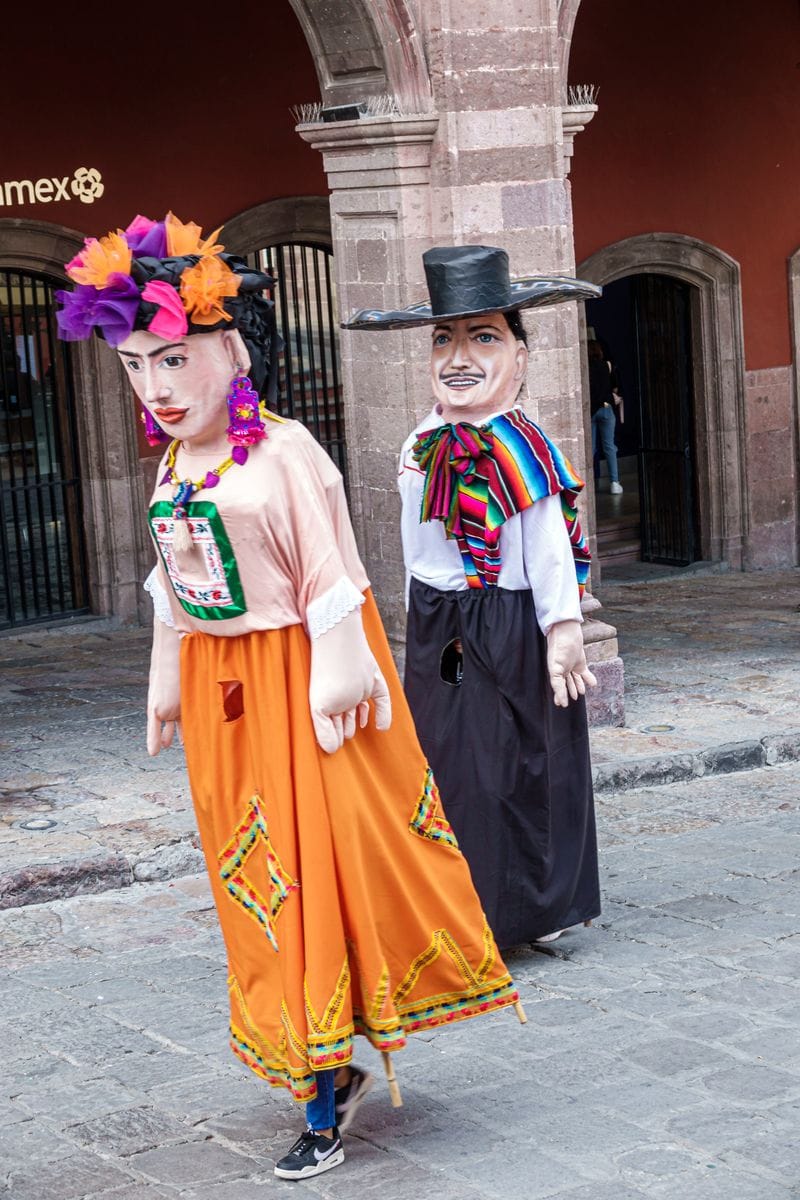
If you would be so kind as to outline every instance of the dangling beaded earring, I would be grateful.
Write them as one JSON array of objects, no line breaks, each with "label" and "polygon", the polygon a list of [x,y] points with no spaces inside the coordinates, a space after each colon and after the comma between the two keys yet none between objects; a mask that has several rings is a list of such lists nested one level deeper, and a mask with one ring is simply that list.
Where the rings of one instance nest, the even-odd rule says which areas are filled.
[{"label": "dangling beaded earring", "polygon": [[158,424],[147,409],[142,407],[140,414],[140,419],[144,425],[146,442],[151,446],[155,446],[170,440],[169,436]]},{"label": "dangling beaded earring", "polygon": [[235,462],[241,465],[248,459],[248,447],[264,439],[266,435],[264,423],[260,416],[258,396],[249,377],[238,373],[242,368],[237,366],[237,373],[226,396],[230,423],[226,431],[227,439],[233,446],[232,456]]}]

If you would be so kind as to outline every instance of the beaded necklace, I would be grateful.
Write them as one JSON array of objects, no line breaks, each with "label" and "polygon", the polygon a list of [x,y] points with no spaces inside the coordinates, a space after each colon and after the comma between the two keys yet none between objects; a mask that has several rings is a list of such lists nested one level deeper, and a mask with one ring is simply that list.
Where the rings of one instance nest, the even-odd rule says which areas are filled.
[{"label": "beaded necklace", "polygon": [[173,488],[173,545],[176,551],[186,551],[192,548],[191,532],[188,523],[187,505],[195,492],[216,487],[222,475],[234,465],[242,465],[248,460],[248,447],[237,445],[233,447],[230,455],[218,465],[207,472],[202,479],[195,481],[188,478],[181,481],[176,469],[175,464],[180,442],[176,439],[169,446],[166,461],[166,470],[161,480],[161,484],[170,484]]}]

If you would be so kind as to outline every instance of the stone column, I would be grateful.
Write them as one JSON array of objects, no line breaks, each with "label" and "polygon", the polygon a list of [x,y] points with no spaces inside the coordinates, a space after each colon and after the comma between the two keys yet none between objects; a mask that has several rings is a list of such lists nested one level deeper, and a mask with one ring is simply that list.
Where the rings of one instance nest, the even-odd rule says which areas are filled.
[{"label": "stone column", "polygon": [[[117,618],[122,624],[152,623],[152,604],[142,585],[156,559],[147,527],[147,509],[150,492],[136,454],[138,406],[115,353],[94,338],[74,347],[79,392],[77,418],[79,437],[88,572],[93,612]],[[153,476],[158,459],[150,459]]]},{"label": "stone column", "polygon": [[[431,148],[439,117],[419,115],[370,118],[346,122],[298,126],[299,135],[322,153],[331,191],[331,222],[339,313],[343,318],[361,308],[387,309],[407,304],[426,295],[421,255],[432,243],[430,216],[430,170]],[[420,414],[430,408],[430,392],[427,386],[427,344],[412,332],[342,332],[341,347],[345,419],[347,432],[351,511],[358,540],[390,637],[398,646],[404,637],[404,575],[399,534],[400,505],[395,481],[399,448]]]},{"label": "stone column", "polygon": [[[574,267],[571,215],[564,173],[560,75],[556,0],[429,0],[421,5],[427,24],[426,38],[435,104],[441,116],[432,159],[434,237],[441,242],[481,242],[505,247],[516,275],[571,273]],[[584,467],[576,304],[530,312],[526,318],[532,348],[526,405],[530,413],[554,436],[580,472]]]},{"label": "stone column", "polygon": [[[573,274],[574,260],[571,207],[565,172],[557,0],[412,0],[432,85],[434,115],[366,119],[340,124],[299,126],[300,135],[323,153],[331,191],[333,245],[342,315],[363,307],[387,308],[426,297],[420,254],[432,244],[482,243],[506,248],[514,274]],[[428,331],[344,333],[342,339],[354,520],[390,635],[400,640],[403,628],[402,569],[394,478],[397,453],[408,431],[430,408]],[[586,465],[577,304],[530,312],[525,320],[531,336],[531,362],[525,404],[573,462],[583,475]]]}]

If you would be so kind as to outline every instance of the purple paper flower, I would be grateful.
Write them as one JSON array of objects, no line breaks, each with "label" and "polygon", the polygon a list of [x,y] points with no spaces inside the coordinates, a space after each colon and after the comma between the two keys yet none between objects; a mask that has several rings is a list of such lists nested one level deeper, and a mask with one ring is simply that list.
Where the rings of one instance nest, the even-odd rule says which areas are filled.
[{"label": "purple paper flower", "polygon": [[56,312],[56,316],[60,338],[69,341],[83,340],[91,336],[95,322],[94,313],[99,293],[97,288],[87,285],[76,285],[72,291],[60,290],[55,293],[55,299],[64,306]]},{"label": "purple paper flower", "polygon": [[99,328],[106,341],[112,346],[118,346],[132,332],[140,301],[139,289],[131,277],[121,273],[112,273],[108,278],[108,284],[102,290],[90,285],[77,285],[72,292],[62,291],[56,293],[56,298],[64,307],[56,313],[61,338],[70,341],[83,340],[90,337],[95,327]]},{"label": "purple paper flower", "polygon": [[164,222],[156,222],[138,214],[124,232],[125,239],[135,257],[153,257],[162,258],[167,254],[166,231]]}]

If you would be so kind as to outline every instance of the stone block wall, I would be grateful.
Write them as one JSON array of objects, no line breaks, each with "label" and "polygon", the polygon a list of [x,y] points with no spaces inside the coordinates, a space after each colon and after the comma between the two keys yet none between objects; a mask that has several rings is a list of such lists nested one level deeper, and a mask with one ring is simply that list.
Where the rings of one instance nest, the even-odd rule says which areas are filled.
[{"label": "stone block wall", "polygon": [[797,453],[795,434],[793,371],[789,366],[745,372],[745,384],[747,419],[747,496],[749,523],[745,568],[777,568],[796,561],[797,497]]}]

